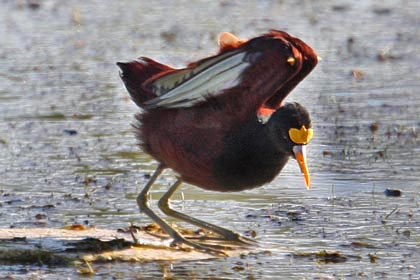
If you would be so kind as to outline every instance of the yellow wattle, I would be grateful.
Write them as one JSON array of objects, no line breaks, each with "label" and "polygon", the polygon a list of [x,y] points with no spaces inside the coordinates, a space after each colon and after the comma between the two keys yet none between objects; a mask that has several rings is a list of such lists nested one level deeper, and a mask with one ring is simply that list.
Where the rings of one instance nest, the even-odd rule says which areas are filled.
[{"label": "yellow wattle", "polygon": [[305,126],[303,126],[299,129],[293,128],[289,129],[289,136],[292,141],[296,144],[306,144],[310,141],[313,136],[313,129],[309,128],[308,130]]}]

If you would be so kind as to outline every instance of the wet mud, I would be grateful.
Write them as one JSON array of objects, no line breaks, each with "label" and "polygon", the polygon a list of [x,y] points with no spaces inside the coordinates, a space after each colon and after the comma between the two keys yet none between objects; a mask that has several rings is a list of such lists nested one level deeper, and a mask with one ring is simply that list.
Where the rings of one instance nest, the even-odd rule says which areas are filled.
[{"label": "wet mud", "polygon": [[[239,193],[207,192],[193,186],[184,186],[174,198],[173,206],[199,218],[234,229],[256,239],[265,250],[261,253],[213,260],[132,263],[118,262],[92,264],[92,270],[86,267],[13,264],[2,266],[0,277],[53,279],[78,277],[85,271],[91,278],[160,279],[277,279],[280,275],[285,279],[415,279],[420,273],[420,197],[419,193],[420,155],[420,74],[419,31],[420,9],[419,1],[218,1],[182,2],[153,1],[3,1],[0,10],[0,177],[0,228],[63,228],[74,225],[113,230],[134,224],[145,225],[151,222],[138,212],[135,198],[157,164],[138,149],[131,125],[137,109],[129,99],[119,79],[115,62],[129,60],[141,55],[178,67],[196,59],[216,52],[216,39],[219,32],[228,31],[245,38],[258,35],[272,28],[284,30],[302,39],[314,48],[322,60],[311,75],[296,88],[287,100],[301,102],[311,112],[315,134],[307,152],[313,187],[307,192],[296,164],[292,160],[275,180],[262,188]],[[173,181],[173,174],[166,172],[152,194],[152,206]]]}]

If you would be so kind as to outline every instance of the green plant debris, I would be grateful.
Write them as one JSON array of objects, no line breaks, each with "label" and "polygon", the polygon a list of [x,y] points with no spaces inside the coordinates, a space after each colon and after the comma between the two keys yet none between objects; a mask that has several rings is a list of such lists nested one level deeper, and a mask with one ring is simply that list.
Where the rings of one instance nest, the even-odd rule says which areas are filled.
[{"label": "green plant debris", "polygon": [[[335,251],[331,251],[321,250],[322,251],[314,252],[300,252],[294,253],[291,255],[295,258],[308,258],[317,262],[321,264],[334,263],[342,263],[346,262],[349,258],[349,256],[344,255],[339,252]],[[359,256],[351,256],[354,258],[361,259],[361,257]]]}]

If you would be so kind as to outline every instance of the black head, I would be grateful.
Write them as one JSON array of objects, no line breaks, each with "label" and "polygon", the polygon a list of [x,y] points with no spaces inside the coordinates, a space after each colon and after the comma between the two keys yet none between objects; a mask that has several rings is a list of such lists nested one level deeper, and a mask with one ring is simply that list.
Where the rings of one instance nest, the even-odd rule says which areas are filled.
[{"label": "black head", "polygon": [[273,141],[277,144],[277,150],[294,157],[297,161],[304,176],[307,187],[309,187],[310,183],[309,173],[307,168],[306,157],[306,144],[308,144],[312,137],[313,133],[310,117],[308,111],[303,106],[298,103],[287,103],[279,108],[271,117],[267,124],[269,127],[271,137],[274,137]]},{"label": "black head", "polygon": [[284,152],[288,151],[293,155],[293,147],[297,145],[306,145],[311,139],[313,134],[311,121],[308,110],[298,103],[287,103],[274,112],[269,121],[268,124],[274,131],[272,132],[278,140],[281,145]]}]

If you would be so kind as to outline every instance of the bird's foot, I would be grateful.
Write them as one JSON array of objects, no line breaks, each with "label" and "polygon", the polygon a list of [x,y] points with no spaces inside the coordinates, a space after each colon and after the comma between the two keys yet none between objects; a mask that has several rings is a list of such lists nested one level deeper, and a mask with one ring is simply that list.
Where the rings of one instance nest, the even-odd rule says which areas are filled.
[{"label": "bird's foot", "polygon": [[228,246],[221,245],[215,244],[207,244],[194,241],[192,241],[180,235],[178,235],[173,237],[173,242],[172,240],[171,246],[177,247],[183,249],[187,249],[182,245],[185,245],[199,251],[212,255],[225,257],[228,256],[226,250],[233,250],[233,248]]},{"label": "bird's foot", "polygon": [[222,236],[226,239],[224,240],[235,242],[248,246],[253,246],[257,245],[257,241],[253,239],[246,237],[238,233],[234,232],[232,232],[232,233],[226,236]]},{"label": "bird's foot", "polygon": [[246,237],[238,233],[228,229],[218,227],[217,229],[217,233],[215,233],[211,231],[205,231],[205,234],[201,236],[197,237],[193,236],[192,237],[188,237],[188,239],[197,239],[202,241],[211,240],[217,241],[219,242],[232,243],[229,245],[232,245],[242,247],[256,246],[258,244],[257,241],[251,238]]},{"label": "bird's foot", "polygon": [[[239,234],[235,235],[237,236],[228,237],[224,236],[208,236],[210,235],[197,237],[192,236],[187,238],[190,239],[198,240],[201,242],[216,242],[220,244],[225,244],[230,248],[246,248],[258,245],[257,241],[254,240],[250,238],[248,238]],[[222,246],[224,245],[220,245],[218,246]]]}]

